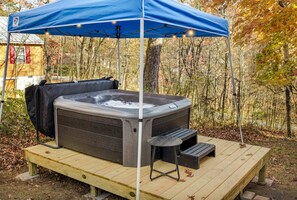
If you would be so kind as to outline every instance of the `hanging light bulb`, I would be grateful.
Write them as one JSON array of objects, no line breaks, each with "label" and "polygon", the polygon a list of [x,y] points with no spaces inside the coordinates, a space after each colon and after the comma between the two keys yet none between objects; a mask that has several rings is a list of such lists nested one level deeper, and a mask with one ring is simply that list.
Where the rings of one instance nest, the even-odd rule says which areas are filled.
[{"label": "hanging light bulb", "polygon": [[112,21],[112,24],[116,25],[114,24],[118,23],[116,21]]},{"label": "hanging light bulb", "polygon": [[76,26],[77,28],[81,28],[83,26],[81,24],[77,24]]},{"label": "hanging light bulb", "polygon": [[50,32],[49,34],[48,30],[46,30],[45,33],[46,36],[50,36]]},{"label": "hanging light bulb", "polygon": [[172,38],[175,39],[177,38],[176,35],[173,35]]},{"label": "hanging light bulb", "polygon": [[192,30],[188,30],[187,34],[189,35],[187,36],[191,36],[189,37],[194,36],[195,32]]},{"label": "hanging light bulb", "polygon": [[184,34],[183,33],[182,38],[186,38],[186,34]]}]

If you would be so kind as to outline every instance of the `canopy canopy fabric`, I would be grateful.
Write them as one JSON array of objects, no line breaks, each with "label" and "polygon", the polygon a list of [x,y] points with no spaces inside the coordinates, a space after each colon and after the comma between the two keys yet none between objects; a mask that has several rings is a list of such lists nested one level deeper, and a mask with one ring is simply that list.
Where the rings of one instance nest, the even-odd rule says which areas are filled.
[{"label": "canopy canopy fabric", "polygon": [[13,33],[26,33],[43,34],[47,32],[52,35],[62,35],[119,38],[140,38],[140,33],[139,29],[140,23],[140,18],[144,19],[144,37],[149,38],[154,38],[181,37],[185,35],[196,37],[211,37],[216,36],[229,37],[228,25],[228,21],[222,18],[205,13],[186,5],[173,0],[90,0],[86,1],[80,0],[58,0],[58,1],[33,9],[13,14],[9,16],[8,32]]}]

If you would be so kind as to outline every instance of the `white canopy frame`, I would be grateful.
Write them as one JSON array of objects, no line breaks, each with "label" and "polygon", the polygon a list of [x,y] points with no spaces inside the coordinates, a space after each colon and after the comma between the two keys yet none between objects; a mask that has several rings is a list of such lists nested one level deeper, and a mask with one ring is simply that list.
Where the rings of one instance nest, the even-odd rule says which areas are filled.
[{"label": "white canopy frame", "polygon": [[0,111],[0,123],[2,123],[2,118],[3,108],[5,100],[6,81],[7,75],[8,65],[9,51],[10,47],[10,43],[11,33],[8,32],[7,41],[7,46],[6,50],[5,61],[3,77],[2,94],[1,98]]},{"label": "white canopy frame", "polygon": [[[142,9],[142,18],[140,18],[140,25],[139,29],[140,33],[140,52],[139,75],[139,113],[138,143],[137,166],[136,190],[136,199],[139,200],[140,198],[140,178],[141,156],[142,139],[143,127],[143,88],[144,66],[144,35],[145,31],[144,22],[144,9]],[[243,135],[241,127],[241,121],[236,93],[236,87],[233,68],[231,50],[230,41],[230,37],[222,36],[217,37],[224,37],[227,39],[229,58],[229,64],[231,72],[232,84],[233,88],[234,104],[237,114],[238,125],[240,132],[241,143],[244,144]],[[12,32],[8,32],[7,42],[7,46],[5,60],[3,83],[1,102],[0,109],[0,121],[1,123],[4,102],[5,98],[5,88],[7,75],[8,63],[9,54],[10,38]],[[118,61],[117,65],[118,71],[118,79],[121,84],[121,75],[120,70],[121,72],[120,53],[120,26],[116,26],[118,35],[117,33],[118,55]],[[142,8],[144,8],[144,1],[142,0]]]}]

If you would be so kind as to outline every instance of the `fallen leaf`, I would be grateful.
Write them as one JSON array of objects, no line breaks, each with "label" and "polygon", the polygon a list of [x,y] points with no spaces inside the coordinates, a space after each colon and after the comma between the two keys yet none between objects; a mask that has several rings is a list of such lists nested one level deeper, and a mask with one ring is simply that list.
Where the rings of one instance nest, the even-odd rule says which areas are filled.
[{"label": "fallen leaf", "polygon": [[245,156],[252,156],[254,154],[250,153]]},{"label": "fallen leaf", "polygon": [[192,171],[193,170],[187,169],[186,168],[185,172],[187,175],[187,177],[193,177],[194,175]]},{"label": "fallen leaf", "polygon": [[50,151],[45,151],[46,154],[50,154]]},{"label": "fallen leaf", "polygon": [[179,182],[186,182],[186,180],[184,179],[180,179]]}]

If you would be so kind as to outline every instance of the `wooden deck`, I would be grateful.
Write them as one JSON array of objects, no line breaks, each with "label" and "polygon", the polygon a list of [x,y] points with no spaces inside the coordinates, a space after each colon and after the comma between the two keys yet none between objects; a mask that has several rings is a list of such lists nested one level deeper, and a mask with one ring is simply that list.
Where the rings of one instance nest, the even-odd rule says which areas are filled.
[{"label": "wooden deck", "polygon": [[[207,157],[202,160],[199,171],[191,169],[193,176],[188,178],[185,167],[180,167],[181,177],[181,181],[178,182],[172,179],[166,177],[162,177],[153,181],[149,180],[149,166],[141,168],[141,199],[174,199],[178,200],[187,199],[193,195],[195,200],[202,199],[234,199],[260,170],[265,174],[265,168],[270,156],[270,149],[257,146],[248,145],[244,148],[240,148],[239,143],[209,137],[199,136],[198,138],[199,142],[211,143],[216,145],[216,157]],[[129,199],[135,199],[136,168],[131,168],[100,159],[89,156],[66,149],[52,149],[41,145],[25,148],[25,156],[29,164],[29,172],[34,173],[37,165],[44,167],[80,181],[91,185],[92,190],[96,187]],[[167,171],[174,168],[173,164],[160,161],[156,161],[154,167],[157,169]]]}]

